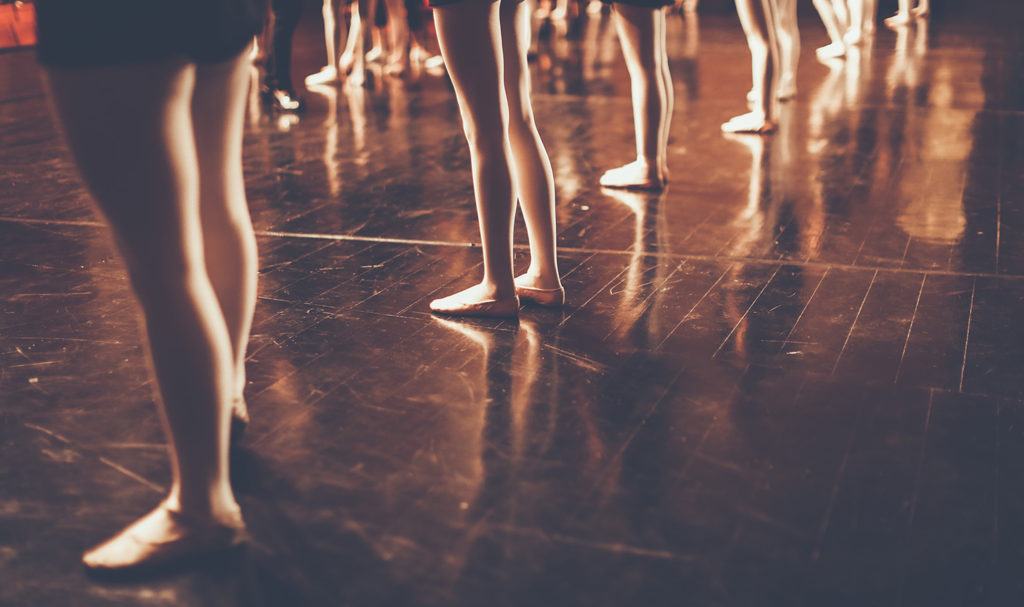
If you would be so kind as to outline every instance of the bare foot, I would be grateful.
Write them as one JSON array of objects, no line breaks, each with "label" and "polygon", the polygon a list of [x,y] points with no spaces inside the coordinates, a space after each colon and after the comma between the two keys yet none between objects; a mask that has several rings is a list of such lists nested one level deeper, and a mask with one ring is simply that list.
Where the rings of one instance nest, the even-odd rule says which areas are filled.
[{"label": "bare foot", "polygon": [[773,132],[777,125],[775,121],[766,119],[760,112],[751,112],[732,118],[721,126],[722,131],[728,133],[746,133],[765,134]]},{"label": "bare foot", "polygon": [[197,554],[221,550],[238,545],[243,541],[245,526],[236,505],[234,511],[216,519],[204,519],[173,511],[165,501],[148,514],[133,523],[116,535],[83,555],[83,563],[89,568],[95,570],[114,570],[150,566]]},{"label": "bare foot", "polygon": [[664,188],[664,184],[659,176],[657,166],[642,160],[636,160],[623,166],[606,171],[598,181],[602,187],[644,190],[660,190]]},{"label": "bare foot", "polygon": [[493,286],[482,283],[449,296],[431,301],[429,307],[432,312],[443,314],[461,316],[496,317],[518,317],[519,301],[514,292],[510,295],[499,294]]},{"label": "bare foot", "polygon": [[846,49],[844,45],[840,43],[832,43],[830,44],[816,49],[816,54],[818,58],[823,60],[832,59],[843,57],[846,53]]}]

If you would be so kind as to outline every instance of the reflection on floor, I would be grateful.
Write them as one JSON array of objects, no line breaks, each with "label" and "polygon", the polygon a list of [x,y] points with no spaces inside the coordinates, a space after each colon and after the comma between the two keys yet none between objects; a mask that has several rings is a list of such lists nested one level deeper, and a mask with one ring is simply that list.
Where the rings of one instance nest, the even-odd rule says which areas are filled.
[{"label": "reflection on floor", "polygon": [[[557,174],[560,257],[569,299],[565,310],[525,309],[519,322],[447,320],[430,316],[425,302],[477,279],[480,259],[466,148],[455,103],[443,80],[426,74],[405,81],[377,77],[369,90],[324,86],[304,92],[311,109],[300,117],[266,115],[254,100],[245,148],[250,203],[260,233],[261,297],[250,352],[248,398],[254,422],[234,461],[234,480],[256,542],[244,555],[158,578],[111,585],[89,581],[78,567],[78,553],[155,504],[169,477],[125,276],[54,131],[31,53],[0,54],[0,395],[0,603],[14,605],[1015,605],[1024,594],[1024,176],[1021,40],[989,24],[938,14],[931,25],[878,33],[873,46],[856,47],[845,61],[822,65],[812,55],[825,39],[819,22],[806,19],[798,98],[784,105],[780,132],[770,137],[722,136],[718,124],[743,110],[750,59],[735,15],[706,15],[700,23],[669,20],[677,96],[670,155],[673,182],[660,196],[600,190],[600,172],[629,160],[633,142],[627,79],[608,18],[594,17],[537,42],[536,113]],[[296,74],[315,72],[321,61],[314,19],[300,31]]]}]

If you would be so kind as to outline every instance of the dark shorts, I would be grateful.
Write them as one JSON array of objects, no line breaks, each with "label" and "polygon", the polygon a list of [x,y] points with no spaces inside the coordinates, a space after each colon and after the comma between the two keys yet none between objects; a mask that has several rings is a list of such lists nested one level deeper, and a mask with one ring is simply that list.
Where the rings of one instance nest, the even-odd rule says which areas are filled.
[{"label": "dark shorts", "polygon": [[[428,0],[428,6],[433,9],[434,8],[453,5],[465,2],[492,2],[495,0]],[[500,0],[506,2],[511,1],[515,3],[521,2],[526,0]]]},{"label": "dark shorts", "polygon": [[649,8],[654,9],[674,5],[674,0],[601,0],[607,4],[624,4],[632,6]]},{"label": "dark shorts", "polygon": [[184,56],[197,63],[216,63],[230,59],[243,50],[261,29],[266,16],[267,0],[35,0],[38,31],[37,53],[41,64],[57,67],[93,67],[150,62]]}]

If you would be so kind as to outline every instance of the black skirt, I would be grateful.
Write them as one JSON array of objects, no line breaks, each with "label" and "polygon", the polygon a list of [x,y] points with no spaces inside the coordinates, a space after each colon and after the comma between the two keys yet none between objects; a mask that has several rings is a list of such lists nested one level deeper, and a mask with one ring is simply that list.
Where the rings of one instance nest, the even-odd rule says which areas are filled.
[{"label": "black skirt", "polygon": [[230,59],[242,51],[261,30],[266,16],[267,0],[35,0],[38,31],[37,53],[41,64],[57,67],[93,67],[150,62],[184,56],[197,63],[216,63]]}]

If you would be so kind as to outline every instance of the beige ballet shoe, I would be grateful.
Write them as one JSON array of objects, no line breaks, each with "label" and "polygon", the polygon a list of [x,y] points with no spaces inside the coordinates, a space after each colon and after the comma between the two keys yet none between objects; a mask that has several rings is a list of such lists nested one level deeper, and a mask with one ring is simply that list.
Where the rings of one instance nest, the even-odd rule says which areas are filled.
[{"label": "beige ballet shoe", "polygon": [[659,191],[665,188],[665,183],[657,177],[652,177],[647,166],[639,161],[635,161],[622,166],[608,170],[601,176],[599,183],[602,187],[631,190],[652,191]]},{"label": "beige ballet shoe", "polygon": [[245,400],[240,396],[233,401],[230,423],[230,438],[231,442],[239,442],[250,422],[250,418]]},{"label": "beige ballet shoe", "polygon": [[564,305],[565,301],[565,291],[563,287],[551,289],[542,289],[524,286],[518,283],[520,277],[516,279],[515,291],[521,302],[526,303],[549,307],[560,307]]},{"label": "beige ballet shoe", "polygon": [[430,309],[433,313],[455,316],[462,316],[504,318],[518,317],[519,307],[519,297],[504,300],[465,301],[461,296],[461,292],[448,297],[431,301],[429,305]]},{"label": "beige ballet shoe", "polygon": [[198,519],[171,509],[165,501],[147,515],[133,523],[112,538],[85,553],[82,558],[83,564],[94,572],[117,571],[162,565],[182,558],[234,548],[245,541],[245,525],[238,510],[233,515],[233,520],[228,523],[220,523]]}]

